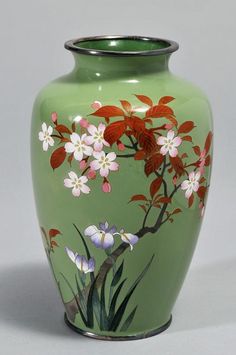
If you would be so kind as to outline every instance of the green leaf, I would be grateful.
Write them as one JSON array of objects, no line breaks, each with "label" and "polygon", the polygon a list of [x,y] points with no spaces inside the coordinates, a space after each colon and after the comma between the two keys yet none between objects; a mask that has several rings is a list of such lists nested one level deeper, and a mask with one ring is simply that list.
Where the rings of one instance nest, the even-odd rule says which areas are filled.
[{"label": "green leaf", "polygon": [[101,290],[100,308],[100,330],[107,330],[108,324],[107,314],[106,309],[105,295],[105,291],[106,279],[107,275],[106,275],[103,282]]},{"label": "green leaf", "polygon": [[126,331],[129,327],[132,322],[136,312],[138,306],[137,305],[129,315],[123,324],[120,330],[121,331]]},{"label": "green leaf", "polygon": [[[74,223],[73,225],[78,233],[81,239],[85,249],[88,261],[91,257],[91,255],[88,247],[82,234],[78,228]],[[90,272],[91,283],[92,282],[94,281],[94,272]]]},{"label": "green leaf", "polygon": [[153,255],[148,263],[144,269],[135,281],[129,290],[119,307],[115,314],[115,315],[111,323],[109,330],[114,331],[116,331],[120,323],[127,306],[130,299],[130,298],[138,285],[146,273],[150,266],[153,260],[154,256],[154,253]]},{"label": "green leaf", "polygon": [[115,287],[118,283],[119,282],[123,272],[124,260],[123,260],[121,264],[117,270],[113,278],[111,283],[111,287]]},{"label": "green leaf", "polygon": [[110,330],[113,320],[115,312],[116,304],[120,293],[123,286],[127,279],[124,279],[117,288],[112,298],[111,303],[109,310],[108,320],[109,322],[109,330]]},{"label": "green leaf", "polygon": [[96,285],[97,276],[93,281],[90,287],[88,295],[87,304],[87,319],[88,327],[93,328],[94,324],[94,291],[97,292]]},{"label": "green leaf", "polygon": [[76,304],[82,320],[85,326],[88,326],[88,323],[83,313],[79,303],[76,295],[72,287],[69,282],[66,278],[62,273],[60,273],[63,278],[71,291],[73,295],[76,302]]}]

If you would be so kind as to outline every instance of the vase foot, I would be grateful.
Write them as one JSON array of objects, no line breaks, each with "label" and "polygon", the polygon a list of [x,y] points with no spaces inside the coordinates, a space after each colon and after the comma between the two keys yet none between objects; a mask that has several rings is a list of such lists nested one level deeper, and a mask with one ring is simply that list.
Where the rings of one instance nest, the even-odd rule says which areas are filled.
[{"label": "vase foot", "polygon": [[100,335],[87,331],[81,329],[72,324],[65,313],[64,316],[64,320],[67,326],[70,328],[74,331],[84,336],[100,340],[115,341],[123,341],[134,340],[143,339],[157,335],[166,330],[170,325],[172,321],[172,315],[170,318],[167,323],[166,323],[162,326],[156,329],[142,333],[136,335],[118,336]]}]

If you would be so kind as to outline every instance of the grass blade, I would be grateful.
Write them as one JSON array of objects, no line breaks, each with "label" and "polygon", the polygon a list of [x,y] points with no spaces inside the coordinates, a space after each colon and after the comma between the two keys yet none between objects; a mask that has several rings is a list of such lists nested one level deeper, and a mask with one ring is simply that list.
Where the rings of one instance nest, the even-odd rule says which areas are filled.
[{"label": "grass blade", "polygon": [[100,305],[100,330],[107,330],[108,324],[107,314],[106,309],[105,290],[106,283],[106,279],[107,275],[106,275],[103,282],[101,290]]},{"label": "grass blade", "polygon": [[[82,234],[78,228],[74,223],[73,225],[78,233],[81,239],[85,249],[88,261],[91,257],[91,255],[88,247]],[[94,273],[92,272],[90,272],[90,277],[92,282],[94,279]]]},{"label": "grass blade", "polygon": [[124,260],[123,260],[121,264],[117,270],[113,278],[111,283],[111,287],[115,287],[118,283],[119,282],[123,272]]},{"label": "grass blade", "polygon": [[63,278],[71,291],[73,295],[76,302],[76,304],[82,320],[85,326],[87,326],[87,321],[83,313],[79,303],[76,295],[72,287],[69,282],[66,278],[62,273],[60,273]]},{"label": "grass blade", "polygon": [[148,263],[145,267],[144,269],[135,281],[129,290],[119,307],[115,314],[110,326],[109,330],[114,331],[116,331],[120,323],[127,306],[130,299],[130,298],[138,285],[146,273],[150,266],[153,260],[154,256],[155,255],[153,255]]},{"label": "grass blade", "polygon": [[120,293],[123,286],[127,279],[124,279],[117,288],[112,298],[111,303],[109,310],[108,320],[109,324],[109,329],[112,322],[115,312],[116,304]]},{"label": "grass blade", "polygon": [[94,309],[97,303],[97,297],[95,297],[95,303],[94,300],[94,292],[96,296],[97,294],[98,296],[98,290],[97,292],[96,285],[97,277],[96,277],[91,284],[88,295],[87,304],[87,317],[88,327],[93,328],[94,324]]},{"label": "grass blade", "polygon": [[129,315],[123,324],[120,330],[121,331],[126,331],[129,327],[132,322],[136,312],[138,306],[137,305]]}]

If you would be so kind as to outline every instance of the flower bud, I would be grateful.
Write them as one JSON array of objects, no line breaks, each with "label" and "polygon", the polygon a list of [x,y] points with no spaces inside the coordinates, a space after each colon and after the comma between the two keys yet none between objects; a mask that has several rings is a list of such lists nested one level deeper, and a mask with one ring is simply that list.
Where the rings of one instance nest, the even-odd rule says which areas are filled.
[{"label": "flower bud", "polygon": [[108,193],[111,192],[111,187],[110,183],[106,180],[105,180],[102,185],[102,190],[104,193]]},{"label": "flower bud", "polygon": [[97,109],[101,108],[102,105],[100,101],[95,101],[91,104],[91,108],[95,110],[99,110]]},{"label": "flower bud", "polygon": [[83,118],[81,118],[79,122],[79,125],[83,128],[87,128],[89,125],[89,123],[87,119]]},{"label": "flower bud", "polygon": [[90,169],[87,175],[88,179],[91,179],[92,180],[96,178],[96,171],[91,169]]},{"label": "flower bud", "polygon": [[83,161],[80,161],[79,165],[81,170],[84,170],[86,168],[87,164],[85,160],[81,160]]},{"label": "flower bud", "polygon": [[58,116],[56,112],[52,112],[51,114],[51,118],[53,123],[57,124],[57,122]]}]

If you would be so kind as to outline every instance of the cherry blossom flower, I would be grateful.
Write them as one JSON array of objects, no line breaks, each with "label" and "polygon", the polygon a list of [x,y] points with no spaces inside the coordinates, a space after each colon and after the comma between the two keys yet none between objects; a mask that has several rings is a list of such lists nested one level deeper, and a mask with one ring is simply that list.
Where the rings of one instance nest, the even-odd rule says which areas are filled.
[{"label": "cherry blossom flower", "polygon": [[69,178],[64,179],[64,186],[68,188],[72,188],[72,193],[75,197],[79,197],[81,193],[88,194],[90,191],[90,189],[86,184],[88,180],[89,179],[85,176],[78,177],[76,173],[72,171],[68,173],[69,177]]},{"label": "cherry blossom flower", "polygon": [[181,189],[184,190],[186,190],[185,195],[186,198],[189,199],[193,192],[197,192],[199,188],[199,180],[201,175],[200,172],[195,173],[194,171],[189,174],[189,180],[184,180],[181,185]]},{"label": "cherry blossom flower", "polygon": [[92,147],[88,146],[85,140],[87,136],[84,134],[81,136],[80,136],[75,132],[70,135],[71,142],[67,142],[65,145],[65,149],[67,153],[73,153],[75,159],[79,161],[83,160],[84,157],[92,155],[93,151]]},{"label": "cherry blossom flower", "polygon": [[53,146],[54,145],[54,141],[52,137],[51,136],[53,132],[53,128],[50,126],[47,127],[46,123],[44,122],[42,125],[42,131],[40,131],[38,135],[39,139],[39,140],[43,142],[43,150],[46,151],[48,150],[49,146]]},{"label": "cherry blossom flower", "polygon": [[115,226],[109,227],[108,221],[104,223],[100,223],[98,228],[94,225],[92,225],[86,228],[84,232],[85,236],[88,236],[97,248],[107,249],[112,247],[114,244],[114,238],[113,236],[116,231],[117,230]]},{"label": "cherry blossom flower", "polygon": [[100,101],[95,101],[91,104],[91,108],[95,110],[97,110],[102,107],[102,105]]},{"label": "cherry blossom flower", "polygon": [[135,235],[130,233],[127,233],[123,230],[125,229],[121,229],[119,233],[118,233],[121,237],[122,241],[129,244],[130,246],[131,251],[133,250],[133,246],[138,242],[139,238]]},{"label": "cherry blossom flower", "polygon": [[105,144],[105,146],[110,146],[108,142],[105,141],[104,136],[104,132],[106,127],[105,124],[101,123],[100,123],[97,128],[96,126],[90,124],[87,129],[88,133],[89,131],[90,136],[87,136],[85,140],[88,145],[94,145],[94,150],[100,152]]},{"label": "cherry blossom flower", "polygon": [[68,256],[71,260],[77,267],[81,272],[85,273],[94,272],[95,268],[95,262],[94,258],[90,258],[88,261],[84,256],[80,256],[79,254],[75,252],[75,254],[73,251],[66,247],[65,249]]},{"label": "cherry blossom flower", "polygon": [[176,136],[175,138],[175,134],[173,130],[169,130],[167,134],[167,137],[162,136],[157,139],[157,144],[162,146],[160,150],[160,152],[162,155],[166,155],[168,152],[171,157],[176,157],[178,153],[177,147],[181,144],[182,140],[179,136]]},{"label": "cherry blossom flower", "polygon": [[114,162],[114,161],[116,158],[116,154],[113,152],[109,153],[106,155],[104,151],[100,151],[102,152],[94,152],[93,155],[94,156],[96,160],[93,160],[90,164],[91,169],[94,170],[100,170],[100,174],[102,177],[106,177],[109,175],[109,171],[117,171],[119,167],[118,163]]}]

